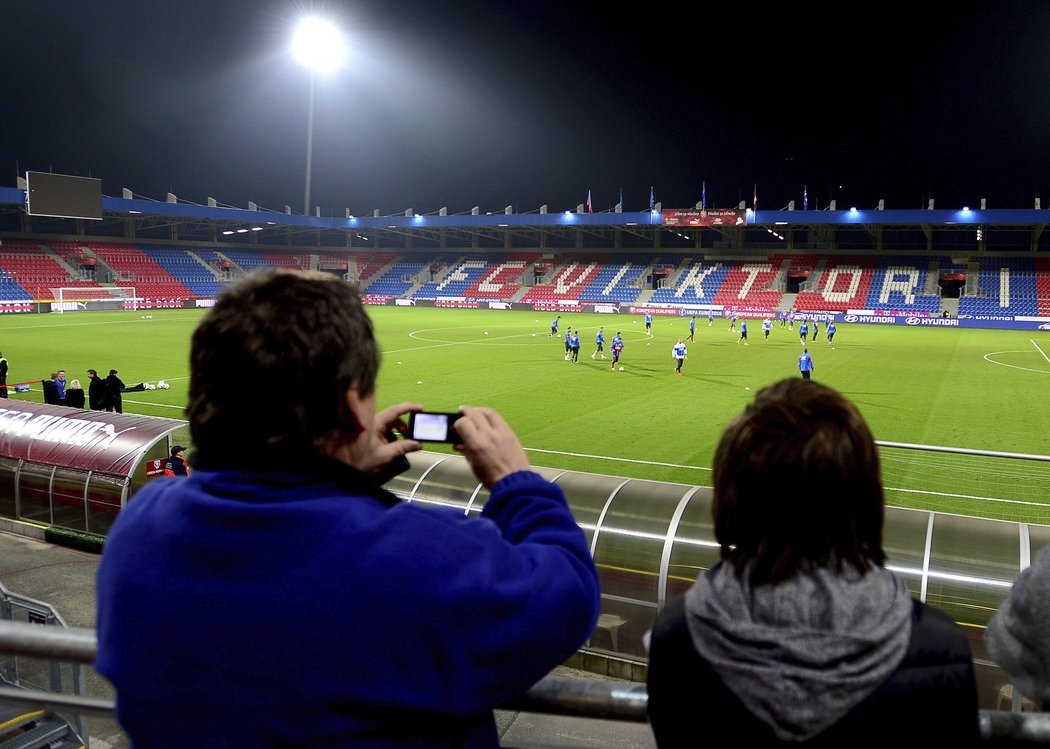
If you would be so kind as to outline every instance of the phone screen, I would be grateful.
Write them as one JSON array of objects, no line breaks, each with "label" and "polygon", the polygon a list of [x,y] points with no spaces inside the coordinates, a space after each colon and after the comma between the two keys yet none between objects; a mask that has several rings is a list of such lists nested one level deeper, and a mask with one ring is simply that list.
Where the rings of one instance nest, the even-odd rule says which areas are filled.
[{"label": "phone screen", "polygon": [[461,414],[433,412],[419,412],[410,415],[410,426],[411,438],[420,441],[458,443],[459,439],[454,428],[454,422],[459,418]]}]

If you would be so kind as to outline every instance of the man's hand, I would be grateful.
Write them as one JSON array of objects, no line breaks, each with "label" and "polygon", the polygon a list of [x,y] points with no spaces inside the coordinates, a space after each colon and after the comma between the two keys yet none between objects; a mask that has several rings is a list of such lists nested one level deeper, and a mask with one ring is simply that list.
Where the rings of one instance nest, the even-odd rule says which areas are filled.
[{"label": "man's hand", "polygon": [[353,461],[354,466],[365,473],[376,475],[383,474],[386,468],[409,453],[421,450],[419,441],[408,439],[398,439],[397,434],[405,435],[409,433],[408,426],[404,418],[409,413],[423,411],[422,404],[405,402],[389,406],[375,414],[374,431],[370,438],[369,448],[364,455]]},{"label": "man's hand", "polygon": [[513,473],[530,468],[525,452],[517,436],[499,413],[492,409],[463,406],[459,409],[462,415],[454,426],[462,441],[453,447],[466,457],[475,475],[487,489],[491,489],[499,480]]}]

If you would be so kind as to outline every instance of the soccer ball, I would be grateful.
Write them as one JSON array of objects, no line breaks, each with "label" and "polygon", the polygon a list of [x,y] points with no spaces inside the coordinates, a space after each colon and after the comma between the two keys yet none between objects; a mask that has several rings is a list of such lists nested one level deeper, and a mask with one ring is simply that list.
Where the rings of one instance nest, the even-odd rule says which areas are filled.
[{"label": "soccer ball", "polygon": [[619,369],[619,371],[625,371],[625,367],[624,366],[620,366]]},{"label": "soccer ball", "polygon": [[171,386],[163,380],[159,380],[156,386],[159,389],[167,389]]},{"label": "soccer ball", "polygon": [[155,390],[157,386],[150,383],[144,383],[144,389],[147,390]]}]

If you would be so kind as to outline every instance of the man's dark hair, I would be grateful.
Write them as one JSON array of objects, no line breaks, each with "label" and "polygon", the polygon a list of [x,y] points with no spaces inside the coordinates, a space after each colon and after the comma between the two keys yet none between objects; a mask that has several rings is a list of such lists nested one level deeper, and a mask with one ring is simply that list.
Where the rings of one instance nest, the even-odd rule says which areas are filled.
[{"label": "man's dark hair", "polygon": [[246,275],[223,293],[195,330],[190,348],[191,378],[187,411],[195,452],[195,463],[199,468],[234,467],[262,469],[290,465],[318,454],[321,446],[336,434],[355,432],[356,425],[345,396],[352,384],[363,396],[374,392],[379,356],[370,319],[364,311],[357,288],[330,274],[281,270],[259,270]]},{"label": "man's dark hair", "polygon": [[881,567],[885,560],[882,544],[884,501],[879,458],[872,433],[857,408],[836,390],[819,383],[791,378],[761,389],[747,409],[727,426],[716,450],[713,469],[715,535],[721,547],[721,556],[755,585],[782,581],[803,567],[849,564],[864,574],[872,563]]}]

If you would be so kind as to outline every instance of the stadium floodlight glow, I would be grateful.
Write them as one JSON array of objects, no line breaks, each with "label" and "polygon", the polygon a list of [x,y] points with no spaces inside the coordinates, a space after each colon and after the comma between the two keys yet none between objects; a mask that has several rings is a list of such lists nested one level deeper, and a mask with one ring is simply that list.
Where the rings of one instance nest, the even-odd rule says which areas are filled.
[{"label": "stadium floodlight glow", "polygon": [[341,31],[331,22],[316,16],[308,16],[300,21],[293,36],[292,50],[295,60],[310,70],[307,116],[307,144],[304,215],[310,215],[313,129],[315,77],[317,73],[325,74],[334,72],[341,65],[346,54],[346,44]]},{"label": "stadium floodlight glow", "polygon": [[293,38],[292,47],[295,61],[313,71],[323,73],[330,73],[339,68],[346,56],[346,44],[342,33],[331,21],[315,16],[308,16],[300,21],[296,28]]}]

